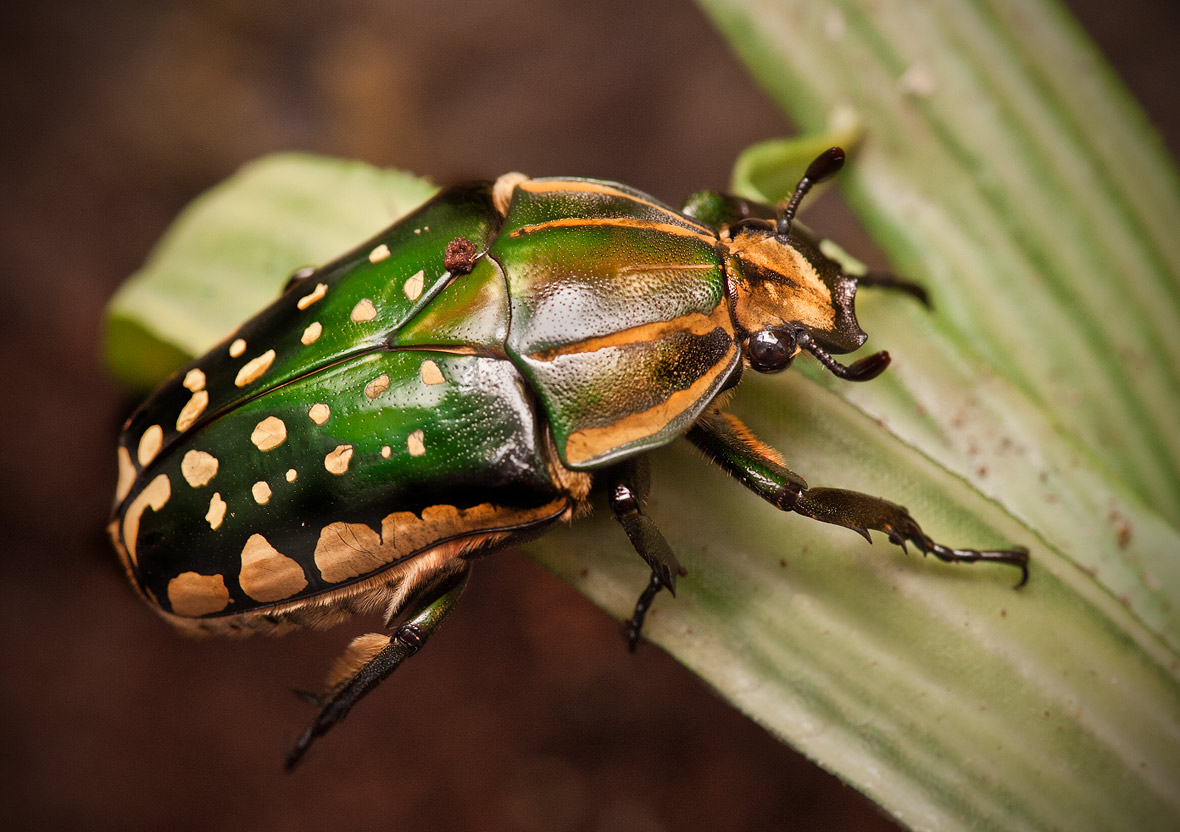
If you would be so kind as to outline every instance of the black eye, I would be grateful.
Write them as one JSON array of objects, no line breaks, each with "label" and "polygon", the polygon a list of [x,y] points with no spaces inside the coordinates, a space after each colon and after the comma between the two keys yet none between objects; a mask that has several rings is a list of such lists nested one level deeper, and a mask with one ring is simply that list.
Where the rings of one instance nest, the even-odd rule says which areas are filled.
[{"label": "black eye", "polygon": [[751,335],[746,346],[747,355],[754,370],[764,373],[778,373],[789,366],[796,351],[796,340],[793,332],[785,329],[765,329]]}]

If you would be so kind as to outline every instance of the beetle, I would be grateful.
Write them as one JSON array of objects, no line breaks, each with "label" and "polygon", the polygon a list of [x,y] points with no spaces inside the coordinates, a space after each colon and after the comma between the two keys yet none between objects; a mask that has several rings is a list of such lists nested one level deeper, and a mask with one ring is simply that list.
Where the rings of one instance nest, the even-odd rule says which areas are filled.
[{"label": "beetle", "polygon": [[742,484],[778,508],[868,534],[870,528],[948,562],[992,561],[1017,566],[1027,580],[1028,550],[955,549],[933,542],[903,506],[849,490],[811,487],[718,402],[745,372],[778,373],[805,351],[842,379],[861,382],[878,376],[890,361],[882,351],[845,366],[832,356],[857,350],[867,337],[857,323],[853,301],[859,285],[894,286],[925,298],[920,286],[851,268],[826,241],[793,220],[811,186],[837,174],[845,159],[834,147],[814,159],[789,200],[776,208],[713,192],[697,193],[680,212],[625,185],[588,179],[505,177],[449,188],[359,248],[323,266],[298,271],[276,301],[162,385],[126,422],[117,447],[119,476],[109,532],[133,586],[164,618],[187,633],[241,634],[333,625],[352,614],[381,613],[386,630],[354,639],[330,676],[317,716],[289,752],[289,768],[360,699],[428,640],[462,595],[474,558],[534,536],[587,510],[591,489],[605,490],[611,511],[652,573],[624,630],[633,650],[652,602],[662,589],[674,593],[680,567],[675,554],[643,507],[649,489],[644,453],[683,436]]}]

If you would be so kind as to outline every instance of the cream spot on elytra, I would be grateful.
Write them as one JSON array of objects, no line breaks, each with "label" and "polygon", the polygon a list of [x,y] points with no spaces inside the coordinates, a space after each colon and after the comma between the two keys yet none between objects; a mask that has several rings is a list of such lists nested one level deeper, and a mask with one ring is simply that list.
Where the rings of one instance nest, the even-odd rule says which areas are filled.
[{"label": "cream spot on elytra", "polygon": [[242,387],[255,381],[267,371],[275,359],[275,350],[270,349],[245,364],[238,373],[235,379],[235,386]]},{"label": "cream spot on elytra", "polygon": [[378,531],[363,523],[334,522],[322,528],[313,556],[315,564],[324,580],[334,583],[372,572],[392,560],[393,554],[383,548],[381,535]]},{"label": "cream spot on elytra", "polygon": [[369,261],[372,263],[378,263],[388,258],[391,253],[389,248],[386,244],[381,244],[374,248],[369,255]]},{"label": "cream spot on elytra", "polygon": [[308,584],[302,568],[295,560],[282,554],[262,535],[255,533],[248,539],[241,553],[241,567],[239,577],[239,584],[244,592],[256,601],[273,602],[287,598],[303,590]]},{"label": "cream spot on elytra", "polygon": [[374,399],[386,391],[390,385],[390,379],[388,375],[383,374],[374,379],[367,384],[364,390],[365,395],[370,399]]},{"label": "cream spot on elytra", "polygon": [[182,432],[188,429],[204,411],[208,404],[209,395],[207,390],[202,389],[195,392],[179,413],[176,424],[177,431]]},{"label": "cream spot on elytra", "polygon": [[415,300],[421,295],[424,287],[424,271],[420,270],[415,274],[406,280],[404,287],[404,292],[408,299]]},{"label": "cream spot on elytra", "polygon": [[141,518],[149,506],[156,512],[160,511],[171,497],[171,484],[167,475],[161,473],[147,485],[134,499],[124,515],[122,531],[124,545],[129,555],[132,564],[137,564],[137,540]]},{"label": "cream spot on elytra", "polygon": [[205,518],[212,530],[217,530],[223,522],[226,513],[227,505],[218,491],[211,497],[209,508]]},{"label": "cream spot on elytra", "polygon": [[279,446],[286,440],[287,434],[285,423],[277,417],[270,416],[257,423],[251,435],[251,441],[259,450],[264,452],[269,451]]},{"label": "cream spot on elytra", "polygon": [[147,466],[158,453],[162,445],[163,432],[160,425],[156,424],[148,427],[141,436],[137,451],[137,456],[140,466]]},{"label": "cream spot on elytra", "polygon": [[373,303],[369,298],[364,298],[356,304],[350,315],[351,320],[358,323],[370,321],[376,318],[377,313]]},{"label": "cream spot on elytra", "polygon": [[229,356],[236,358],[241,356],[245,352],[247,344],[245,340],[237,337],[230,345],[228,349]]},{"label": "cream spot on elytra", "polygon": [[301,310],[306,309],[324,297],[328,289],[327,284],[321,283],[317,283],[314,289],[309,293],[300,298],[297,302],[297,308]]},{"label": "cream spot on elytra", "polygon": [[424,431],[420,429],[411,433],[407,439],[407,447],[411,456],[417,457],[425,454],[424,435]]},{"label": "cream spot on elytra", "polygon": [[444,383],[445,379],[438,365],[432,360],[427,359],[423,362],[420,368],[420,376],[424,384],[429,385],[435,385]]},{"label": "cream spot on elytra", "polygon": [[285,477],[288,482],[294,482],[297,478],[297,470],[292,468],[287,471]]},{"label": "cream spot on elytra", "polygon": [[221,575],[203,575],[191,571],[181,573],[168,582],[167,593],[173,614],[189,617],[203,616],[221,611],[229,604],[230,598],[228,590]]},{"label": "cream spot on elytra", "polygon": [[386,445],[381,448],[381,456],[386,459],[390,458],[392,451],[390,445]]},{"label": "cream spot on elytra", "polygon": [[339,445],[325,456],[325,469],[330,473],[337,475],[343,475],[348,469],[353,452],[353,445]]},{"label": "cream spot on elytra", "polygon": [[251,491],[253,497],[256,503],[263,505],[268,503],[272,495],[272,491],[269,485],[264,481],[258,481],[252,486]]},{"label": "cream spot on elytra", "polygon": [[189,450],[182,459],[181,468],[182,475],[191,487],[197,488],[205,486],[217,474],[219,467],[219,460],[207,452],[196,450]]},{"label": "cream spot on elytra", "polygon": [[206,377],[202,370],[195,368],[187,372],[182,382],[182,386],[194,393],[203,389],[206,383]]},{"label": "cream spot on elytra", "polygon": [[313,343],[319,338],[322,333],[323,328],[321,323],[317,321],[309,325],[304,331],[301,337],[301,342],[305,345],[309,345]]},{"label": "cream spot on elytra", "polygon": [[316,403],[309,409],[308,416],[315,424],[323,426],[330,416],[330,409],[328,405],[323,403]]}]

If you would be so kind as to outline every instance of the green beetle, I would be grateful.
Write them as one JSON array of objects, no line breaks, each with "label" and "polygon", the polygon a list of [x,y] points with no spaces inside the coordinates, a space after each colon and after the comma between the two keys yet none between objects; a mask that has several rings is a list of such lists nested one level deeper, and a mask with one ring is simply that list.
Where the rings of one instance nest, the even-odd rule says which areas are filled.
[{"label": "green beetle", "polygon": [[585,179],[530,179],[518,174],[448,189],[368,243],[327,265],[297,273],[277,301],[160,387],[126,422],[118,446],[119,478],[110,534],[133,585],[168,621],[191,633],[279,632],[302,626],[329,626],[356,612],[384,614],[387,632],[356,638],[333,671],[318,715],[288,756],[289,767],[362,696],[423,645],[460,597],[473,558],[537,534],[586,510],[592,487],[604,489],[617,520],[653,572],[625,628],[633,649],[646,612],[659,590],[673,590],[680,565],[643,508],[648,487],[643,452],[685,436],[746,486],[777,507],[866,533],[871,528],[947,561],[990,560],[1017,565],[1027,578],[1027,550],[957,550],[934,543],[901,506],[851,491],[810,487],[717,402],[745,371],[779,372],[805,349],[840,377],[860,382],[877,376],[890,361],[883,351],[845,367],[830,355],[860,348],[866,337],[854,317],[857,284],[894,285],[920,294],[921,289],[892,277],[850,273],[815,235],[792,220],[800,201],[813,184],[837,173],[844,153],[835,147],[814,160],[789,202],[777,209],[714,193],[697,194],[681,212],[624,185]]}]

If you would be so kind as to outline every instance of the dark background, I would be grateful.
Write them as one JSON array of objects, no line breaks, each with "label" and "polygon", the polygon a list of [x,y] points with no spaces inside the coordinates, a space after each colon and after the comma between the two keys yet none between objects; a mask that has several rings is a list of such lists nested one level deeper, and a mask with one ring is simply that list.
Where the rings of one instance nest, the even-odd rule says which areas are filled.
[{"label": "dark background", "polygon": [[[315,686],[349,638],[375,622],[270,640],[192,642],[176,636],[133,596],[102,533],[114,481],[113,436],[133,400],[104,376],[98,349],[102,305],[186,202],[257,155],[293,147],[403,167],[443,183],[511,171],[617,178],[674,203],[696,188],[724,186],[734,154],[753,141],[789,132],[789,125],[747,78],[695,6],[673,0],[601,0],[563,4],[518,0],[489,3],[267,0],[263,2],[110,0],[36,3],[36,12],[0,3],[0,389],[3,402],[0,583],[0,824],[7,828],[232,829],[391,828],[569,830],[775,829],[890,829],[867,800],[768,736],[653,646],[628,656],[614,621],[516,552],[482,563],[460,610],[438,638],[314,750],[294,777],[280,773],[281,754],[312,713],[285,689]],[[1075,1],[1072,5],[1176,150],[1180,136],[1180,12],[1171,0]],[[809,220],[863,254],[867,244],[836,199],[827,198]]]}]

